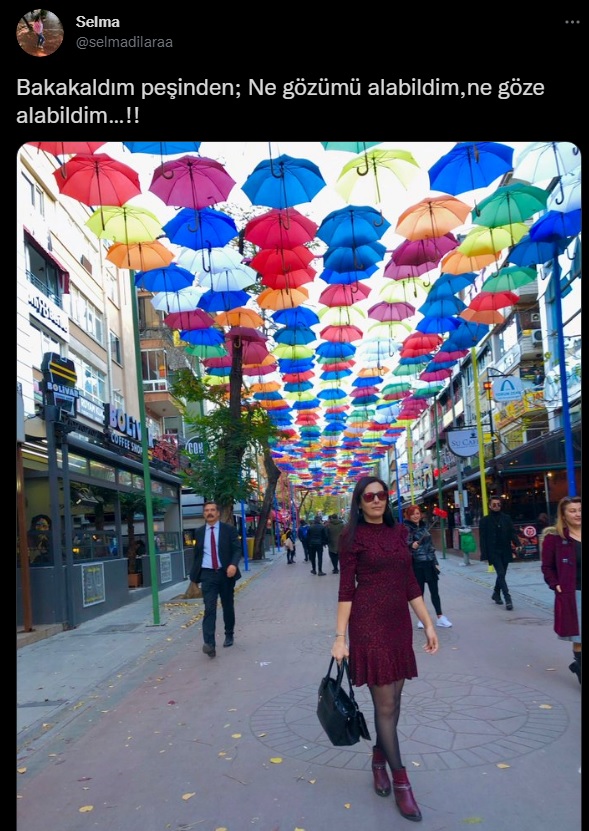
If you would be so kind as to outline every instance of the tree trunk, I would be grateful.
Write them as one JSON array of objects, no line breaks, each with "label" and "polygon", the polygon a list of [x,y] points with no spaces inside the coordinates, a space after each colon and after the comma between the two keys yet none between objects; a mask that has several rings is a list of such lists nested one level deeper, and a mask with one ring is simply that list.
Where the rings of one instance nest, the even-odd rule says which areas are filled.
[{"label": "tree trunk", "polygon": [[265,448],[263,461],[267,477],[267,484],[260,511],[259,519],[254,542],[254,555],[256,559],[262,559],[264,554],[263,547],[266,531],[267,522],[271,515],[272,505],[277,483],[280,477],[281,473],[280,469],[276,466],[271,455],[270,448]]}]

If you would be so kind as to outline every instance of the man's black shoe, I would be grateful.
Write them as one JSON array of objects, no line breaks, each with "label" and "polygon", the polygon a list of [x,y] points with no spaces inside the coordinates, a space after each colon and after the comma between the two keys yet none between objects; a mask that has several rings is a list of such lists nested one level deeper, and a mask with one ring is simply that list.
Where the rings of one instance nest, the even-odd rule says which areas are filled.
[{"label": "man's black shoe", "polygon": [[512,601],[510,597],[507,597],[506,599],[505,606],[506,610],[513,610],[513,605]]},{"label": "man's black shoe", "polygon": [[318,574],[318,576],[325,576],[326,573],[322,571],[319,571]]},{"label": "man's black shoe", "polygon": [[499,593],[497,592],[493,592],[492,596],[492,600],[497,604],[499,605],[503,605],[503,601]]},{"label": "man's black shoe", "polygon": [[317,573],[315,569],[312,569],[310,572],[310,573],[315,575]]},{"label": "man's black shoe", "polygon": [[333,569],[332,573],[334,574],[338,574],[339,572],[339,570],[337,569]]},{"label": "man's black shoe", "polygon": [[229,647],[233,645],[234,643],[234,639],[233,635],[226,635],[223,645],[223,647]]},{"label": "man's black shoe", "polygon": [[203,643],[202,651],[206,654],[208,654],[210,658],[214,658],[216,655],[216,650],[214,645],[209,644],[205,643],[204,645]]}]

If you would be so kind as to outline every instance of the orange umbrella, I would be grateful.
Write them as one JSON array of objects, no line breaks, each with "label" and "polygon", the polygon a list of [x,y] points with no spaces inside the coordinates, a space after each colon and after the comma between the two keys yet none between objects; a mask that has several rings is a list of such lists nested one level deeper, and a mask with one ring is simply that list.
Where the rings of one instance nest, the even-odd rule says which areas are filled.
[{"label": "orange umbrella", "polygon": [[457,227],[464,224],[471,211],[471,206],[451,195],[444,194],[440,196],[424,198],[418,203],[405,210],[400,216],[395,229],[396,233],[411,240],[425,239],[442,236]]},{"label": "orange umbrella", "polygon": [[469,307],[461,312],[459,316],[468,321],[488,325],[498,324],[505,321],[505,317],[497,310],[486,310],[478,311]]},{"label": "orange umbrella", "polygon": [[303,287],[289,289],[266,289],[259,294],[257,298],[258,307],[265,309],[277,310],[296,307],[302,304],[309,299],[308,291]]},{"label": "orange umbrella", "polygon": [[448,273],[456,275],[478,271],[496,262],[499,258],[499,253],[490,253],[467,256],[457,248],[445,255],[440,262],[440,269],[442,273]]},{"label": "orange umbrella", "polygon": [[145,271],[155,268],[167,267],[174,258],[174,253],[157,240],[150,242],[140,242],[128,244],[124,243],[115,243],[109,247],[106,259],[113,263],[120,268],[131,269],[138,271]]},{"label": "orange umbrella", "polygon": [[245,326],[253,328],[261,327],[265,321],[255,310],[244,307],[237,307],[224,312],[220,312],[215,315],[215,324],[219,326]]}]

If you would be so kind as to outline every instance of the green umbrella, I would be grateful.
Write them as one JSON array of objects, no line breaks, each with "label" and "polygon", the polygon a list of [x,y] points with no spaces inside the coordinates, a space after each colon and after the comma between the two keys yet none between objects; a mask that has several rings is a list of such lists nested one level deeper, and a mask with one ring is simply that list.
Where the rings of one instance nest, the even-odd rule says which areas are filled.
[{"label": "green umbrella", "polygon": [[481,290],[492,292],[513,291],[534,281],[537,277],[536,269],[516,265],[512,265],[501,269],[486,280],[481,287]]},{"label": "green umbrella", "polygon": [[545,210],[548,196],[548,191],[531,185],[515,183],[498,188],[493,194],[483,200],[473,211],[471,215],[473,223],[490,228],[524,222],[538,212]]}]

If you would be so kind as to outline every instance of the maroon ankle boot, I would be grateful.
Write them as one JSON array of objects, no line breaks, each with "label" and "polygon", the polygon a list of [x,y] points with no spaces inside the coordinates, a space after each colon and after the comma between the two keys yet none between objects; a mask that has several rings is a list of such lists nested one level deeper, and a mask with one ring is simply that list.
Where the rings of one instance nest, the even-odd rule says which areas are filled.
[{"label": "maroon ankle boot", "polygon": [[406,770],[404,767],[400,769],[392,771],[393,779],[393,788],[396,804],[402,816],[407,819],[413,821],[421,821],[422,815],[418,806],[415,801],[412,793],[412,789],[407,776]]},{"label": "maroon ankle boot", "polygon": [[385,797],[391,794],[391,784],[386,767],[386,758],[382,750],[376,746],[373,746],[372,767],[374,782],[374,789],[377,795]]}]

